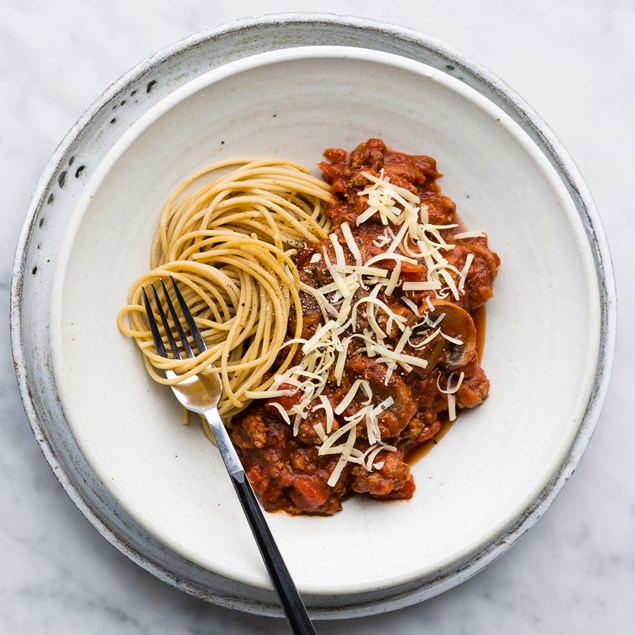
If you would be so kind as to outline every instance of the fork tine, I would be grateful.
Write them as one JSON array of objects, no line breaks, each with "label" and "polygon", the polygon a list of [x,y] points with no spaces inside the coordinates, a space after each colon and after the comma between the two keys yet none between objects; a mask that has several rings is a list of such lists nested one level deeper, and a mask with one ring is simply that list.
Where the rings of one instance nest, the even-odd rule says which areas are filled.
[{"label": "fork tine", "polygon": [[145,288],[142,288],[143,299],[147,318],[151,331],[156,350],[159,355],[168,358],[167,353],[159,332],[158,326],[153,313]]},{"label": "fork tine", "polygon": [[167,289],[162,278],[160,282],[168,307],[183,346],[187,356],[191,358],[195,356],[190,346],[182,326],[180,322],[173,303],[169,296]]},{"label": "fork tine", "polygon": [[200,354],[207,350],[206,345],[191,313],[188,306],[173,277],[170,274],[170,279],[180,306],[191,333],[195,341],[198,350]]},{"label": "fork tine", "polygon": [[161,320],[165,332],[175,359],[181,359],[181,355],[179,351],[178,346],[170,328],[169,322],[163,308],[156,289],[153,282],[151,285],[154,297]]}]

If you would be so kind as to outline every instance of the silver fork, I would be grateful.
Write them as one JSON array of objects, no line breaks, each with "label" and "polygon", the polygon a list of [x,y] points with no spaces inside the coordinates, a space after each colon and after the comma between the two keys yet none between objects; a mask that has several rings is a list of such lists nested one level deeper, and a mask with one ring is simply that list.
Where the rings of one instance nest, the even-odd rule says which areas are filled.
[{"label": "silver fork", "polygon": [[[179,401],[186,408],[205,417],[248,521],[273,584],[279,596],[292,632],[297,635],[307,635],[316,634],[313,625],[271,533],[258,502],[218,412],[217,406],[221,393],[221,382],[218,375],[202,376],[194,375],[170,387]],[[207,348],[191,313],[174,279],[170,276],[173,289],[188,329],[200,354],[204,352]],[[165,302],[186,355],[191,358],[195,356],[164,282],[160,280]],[[157,353],[162,357],[169,358],[146,290],[142,289],[145,310]],[[160,319],[173,355],[177,359],[183,359],[154,284],[150,284]],[[167,369],[164,374],[169,378],[177,378],[177,374]]]}]

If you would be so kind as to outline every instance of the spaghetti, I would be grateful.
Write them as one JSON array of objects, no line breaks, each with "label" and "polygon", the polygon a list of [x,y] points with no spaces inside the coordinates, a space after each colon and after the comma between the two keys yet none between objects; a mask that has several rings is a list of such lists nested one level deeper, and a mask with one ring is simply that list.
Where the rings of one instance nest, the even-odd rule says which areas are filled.
[{"label": "spaghetti", "polygon": [[[148,373],[157,382],[170,385],[202,371],[220,374],[223,390],[218,409],[226,424],[250,403],[249,393],[266,390],[272,384],[271,369],[281,373],[292,363],[298,344],[290,344],[283,350],[291,312],[301,318],[298,271],[292,259],[299,246],[326,238],[330,224],[324,213],[325,204],[331,200],[330,187],[297,164],[282,160],[233,160],[215,164],[191,176],[176,189],[163,208],[151,251],[151,270],[136,281],[130,292],[127,305],[118,313],[117,322],[120,331],[134,339],[142,352]],[[163,358],[156,353],[142,303],[142,288],[172,275],[177,281],[208,348],[204,354],[181,360]],[[168,380],[161,371],[170,369],[180,376]],[[296,319],[296,338],[301,334],[302,320]]]}]

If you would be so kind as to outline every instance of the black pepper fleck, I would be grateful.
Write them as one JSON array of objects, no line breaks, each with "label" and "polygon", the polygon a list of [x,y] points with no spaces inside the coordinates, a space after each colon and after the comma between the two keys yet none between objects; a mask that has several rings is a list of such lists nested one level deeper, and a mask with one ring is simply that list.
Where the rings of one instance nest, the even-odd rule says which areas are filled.
[{"label": "black pepper fleck", "polygon": [[47,200],[47,204],[52,204],[54,200],[54,194],[52,193],[51,192]]},{"label": "black pepper fleck", "polygon": [[60,188],[63,188],[65,184],[66,176],[67,172],[65,170],[61,172],[58,178],[58,183]]},{"label": "black pepper fleck", "polygon": [[110,124],[114,124],[116,122],[116,118],[117,117],[113,118],[110,120]]},{"label": "black pepper fleck", "polygon": [[157,80],[152,80],[147,84],[146,89],[146,93],[150,93],[155,85],[157,84]]},{"label": "black pepper fleck", "polygon": [[75,178],[79,178],[79,177],[84,170],[85,169],[85,165],[82,165],[78,167],[75,173]]},{"label": "black pepper fleck", "polygon": [[32,274],[35,275],[37,272],[37,268],[38,270],[37,266],[34,266],[32,270]]}]

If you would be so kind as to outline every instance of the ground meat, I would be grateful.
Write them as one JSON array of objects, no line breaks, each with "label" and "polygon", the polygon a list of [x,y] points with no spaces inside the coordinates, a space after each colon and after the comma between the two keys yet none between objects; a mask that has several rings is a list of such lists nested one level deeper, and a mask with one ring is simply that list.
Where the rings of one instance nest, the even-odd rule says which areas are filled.
[{"label": "ground meat", "polygon": [[404,461],[401,452],[384,452],[375,460],[375,465],[381,466],[370,472],[363,466],[353,468],[351,488],[357,493],[367,493],[374,497],[387,498],[403,498],[403,489],[411,479],[410,468]]},{"label": "ground meat", "polygon": [[[307,445],[294,436],[290,427],[263,408],[252,405],[234,426],[231,435],[251,484],[267,511],[285,511],[292,514],[307,513],[322,515],[331,515],[341,509],[341,500],[350,489],[348,473],[344,473],[335,487],[328,487],[327,481],[337,461],[337,457],[319,457],[314,445]],[[258,439],[259,445],[255,445],[253,439]]]},{"label": "ground meat", "polygon": [[[376,405],[390,396],[394,401],[393,406],[388,410],[379,416],[378,421],[382,439],[397,437],[408,424],[415,413],[417,408],[410,389],[400,377],[394,372],[386,382],[386,370],[384,366],[363,354],[355,354],[347,363],[345,367],[353,378],[362,378],[369,382]],[[360,406],[356,405],[351,409],[355,412]]]},{"label": "ground meat", "polygon": [[[424,155],[409,155],[387,148],[381,139],[371,139],[349,152],[336,148],[327,149],[321,168],[334,196],[326,211],[347,266],[357,264],[343,234],[342,223],[348,223],[363,262],[386,253],[387,227],[376,217],[358,225],[357,218],[368,206],[363,190],[371,183],[367,175],[388,177],[391,183],[415,193],[427,209],[429,223],[441,226],[440,237],[454,247],[443,254],[451,267],[446,270],[462,293],[458,300],[430,289],[402,290],[387,296],[383,290],[374,296],[378,307],[370,318],[365,302],[370,290],[361,285],[351,299],[355,308],[355,337],[350,338],[340,377],[332,366],[319,398],[315,398],[306,417],[296,421],[293,412],[301,396],[291,383],[278,386],[292,393],[255,403],[235,418],[231,435],[248,476],[266,510],[302,514],[332,515],[342,508],[342,500],[352,492],[380,499],[408,499],[416,489],[407,459],[412,451],[435,438],[447,419],[448,397],[440,390],[462,378],[455,400],[458,409],[479,406],[488,395],[489,382],[478,360],[473,313],[490,298],[500,259],[488,246],[486,237],[454,239],[454,231],[461,231],[454,202],[440,191],[435,159]],[[334,282],[323,258],[337,262],[336,250],[330,238],[302,246],[294,258],[303,284],[318,289]],[[361,335],[371,333],[375,327],[384,331],[386,344],[426,363],[409,367],[401,365],[387,372],[386,360],[370,351]],[[309,340],[325,322],[323,310],[311,293],[300,292],[303,315],[301,338]],[[327,484],[341,456],[337,453],[320,452],[332,438],[324,435],[340,434],[332,443],[343,444],[353,430],[357,463],[346,463],[334,487]],[[365,408],[376,409],[387,399],[391,405],[373,416],[383,443],[391,446],[366,460],[375,432],[366,419],[355,418]],[[427,281],[427,262],[422,258],[415,262],[400,260],[399,283]],[[353,386],[363,384],[370,393],[360,389],[341,413],[335,410]],[[376,263],[389,276],[397,266],[394,257]],[[445,337],[430,335],[429,323],[438,320]],[[295,337],[297,317],[292,309],[288,327],[289,337]],[[471,255],[471,264],[463,282],[459,277]],[[293,363],[300,363],[304,354],[300,348]],[[405,328],[413,329],[400,343]]]},{"label": "ground meat", "polygon": [[[313,336],[322,323],[323,315],[315,298],[309,294],[301,291],[300,296],[302,311],[302,328],[300,337],[307,339]],[[293,306],[289,315],[289,322],[287,330],[289,337],[295,337],[297,322],[297,314]]]},{"label": "ground meat", "polygon": [[462,408],[473,408],[481,404],[488,397],[490,383],[475,356],[471,362],[463,368],[464,375],[464,379],[456,395],[457,401],[457,405]]},{"label": "ground meat", "polygon": [[[473,256],[472,264],[469,269],[465,283],[465,292],[458,303],[468,311],[473,312],[485,304],[493,295],[493,283],[497,273],[500,260],[498,256],[486,246],[484,238],[456,241],[456,246],[445,255],[448,262],[461,271],[469,254]],[[459,276],[454,276],[457,281]]]}]

